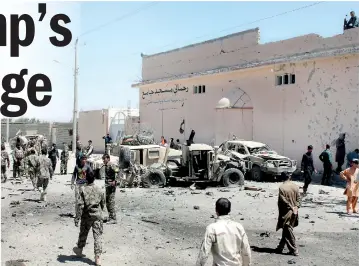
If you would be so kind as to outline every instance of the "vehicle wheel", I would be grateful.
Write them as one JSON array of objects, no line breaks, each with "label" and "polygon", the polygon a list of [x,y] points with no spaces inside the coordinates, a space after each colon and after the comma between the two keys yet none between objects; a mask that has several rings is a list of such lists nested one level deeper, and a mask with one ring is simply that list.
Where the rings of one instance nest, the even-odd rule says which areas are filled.
[{"label": "vehicle wheel", "polygon": [[257,181],[258,182],[262,181],[262,172],[259,166],[258,165],[254,165],[251,170],[251,176],[253,181]]},{"label": "vehicle wheel", "polygon": [[235,168],[230,168],[225,171],[222,178],[222,182],[225,187],[234,187],[243,186],[244,184],[244,174],[239,170]]},{"label": "vehicle wheel", "polygon": [[166,184],[166,178],[163,172],[158,170],[149,170],[148,172],[143,175],[141,179],[142,181],[142,186],[145,188],[160,187],[164,187]]}]

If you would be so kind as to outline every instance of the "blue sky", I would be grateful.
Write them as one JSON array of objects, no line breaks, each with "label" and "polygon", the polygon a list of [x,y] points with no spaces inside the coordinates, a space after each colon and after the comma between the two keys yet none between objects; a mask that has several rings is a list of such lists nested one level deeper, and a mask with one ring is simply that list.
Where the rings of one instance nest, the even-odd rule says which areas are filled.
[{"label": "blue sky", "polygon": [[[254,21],[305,6],[316,2],[160,2],[132,16],[85,35],[81,38],[80,43],[86,46],[81,45],[79,51],[80,70],[79,85],[79,107],[84,110],[105,108],[109,106],[118,107],[126,106],[129,99],[134,107],[138,106],[138,90],[130,86],[141,78],[141,60],[140,53],[151,54],[249,29],[259,27],[261,32],[261,43],[271,42],[311,33],[316,33],[326,37],[342,33],[343,19],[351,10],[359,11],[359,4],[355,2],[326,2],[301,10],[259,22],[248,24]],[[145,2],[82,2],[81,7],[81,33],[86,32],[144,6],[150,4]]]}]

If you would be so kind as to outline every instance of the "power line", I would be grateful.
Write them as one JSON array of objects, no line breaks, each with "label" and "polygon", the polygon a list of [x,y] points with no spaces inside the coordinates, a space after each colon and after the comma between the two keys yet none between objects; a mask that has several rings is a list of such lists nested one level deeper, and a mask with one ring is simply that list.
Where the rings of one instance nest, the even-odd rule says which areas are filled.
[{"label": "power line", "polygon": [[[291,13],[301,10],[320,4],[325,3],[322,1],[318,2],[317,2],[307,5],[294,9],[290,10],[280,13],[267,17],[256,20],[251,22],[245,23],[228,28],[222,30],[216,33],[219,33],[249,25],[263,21],[275,18],[281,16]],[[210,33],[212,34],[201,35],[203,36],[195,37],[194,39],[190,39],[187,43],[193,43],[193,41],[194,41],[201,38],[209,36],[211,36],[215,33]],[[170,44],[164,45],[166,46],[157,47],[157,49],[162,49],[175,44],[179,42],[178,41]],[[136,52],[126,56],[124,56],[120,57],[120,58],[132,56],[140,54],[142,52]]]},{"label": "power line", "polygon": [[[259,22],[275,18],[281,16],[298,11],[304,9],[317,5],[323,3],[322,1],[320,2],[316,2],[312,4],[307,5],[294,9],[277,14],[267,17],[263,18],[250,22],[238,25],[228,28],[222,30],[216,33],[220,33],[237,28],[238,28],[249,25]],[[200,39],[204,37],[211,36],[214,34],[212,32],[211,34],[201,35],[203,36],[196,37],[193,39],[190,41]],[[172,45],[174,43],[161,47],[159,48],[164,48]]]},{"label": "power line", "polygon": [[161,2],[150,2],[150,3],[143,6],[139,8],[117,18],[111,21],[101,25],[97,27],[87,31],[79,35],[79,37],[89,34],[103,28],[108,26],[112,24],[130,17],[135,15],[142,11],[150,8],[160,3]]}]

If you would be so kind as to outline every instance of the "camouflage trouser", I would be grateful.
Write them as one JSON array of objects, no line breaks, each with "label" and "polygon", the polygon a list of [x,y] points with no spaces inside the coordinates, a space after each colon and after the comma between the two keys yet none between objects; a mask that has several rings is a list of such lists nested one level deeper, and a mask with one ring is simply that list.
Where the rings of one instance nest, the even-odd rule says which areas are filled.
[{"label": "camouflage trouser", "polygon": [[42,188],[42,192],[45,194],[47,193],[47,189],[49,182],[49,178],[43,178],[39,177],[37,180],[37,187],[38,189]]},{"label": "camouflage trouser", "polygon": [[36,169],[33,169],[29,167],[28,169],[28,173],[31,181],[35,189],[37,186],[37,174],[35,170]]},{"label": "camouflage trouser", "polygon": [[24,169],[23,168],[24,164],[23,166],[23,162],[22,160],[20,161],[15,161],[13,164],[13,178],[21,178],[23,174]]},{"label": "camouflage trouser", "polygon": [[63,174],[61,173],[67,174],[67,166],[68,160],[63,160],[65,161],[61,161],[60,166],[60,174]]},{"label": "camouflage trouser", "polygon": [[29,158],[27,157],[26,156],[23,160],[23,176],[28,177],[29,173],[29,168],[28,164]]},{"label": "camouflage trouser", "polygon": [[88,234],[91,228],[92,228],[94,240],[94,252],[95,256],[99,256],[102,254],[103,230],[103,221],[101,220],[93,220],[81,219],[80,230],[78,242],[77,244],[78,248],[82,248],[85,247]]},{"label": "camouflage trouser", "polygon": [[76,184],[75,187],[75,216],[78,212],[78,200],[80,196],[80,187],[85,186],[82,184]]},{"label": "camouflage trouser", "polygon": [[1,168],[1,181],[2,179],[4,183],[7,179],[7,170],[6,165],[2,165]]},{"label": "camouflage trouser", "polygon": [[116,187],[112,186],[107,186],[106,189],[106,206],[108,211],[109,219],[111,219],[116,220],[116,216],[115,201],[115,197]]}]

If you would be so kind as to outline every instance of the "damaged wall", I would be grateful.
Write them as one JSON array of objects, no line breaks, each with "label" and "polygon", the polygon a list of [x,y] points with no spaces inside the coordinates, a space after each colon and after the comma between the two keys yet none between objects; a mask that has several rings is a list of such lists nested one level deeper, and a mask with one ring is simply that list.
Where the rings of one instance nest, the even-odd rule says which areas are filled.
[{"label": "damaged wall", "polygon": [[274,58],[291,56],[292,55],[309,53],[336,48],[350,47],[359,44],[359,28],[348,30],[343,34],[327,38],[323,38],[319,35],[315,34],[310,34],[280,41],[263,44],[259,44],[259,28],[250,30],[230,35],[220,38],[158,54],[142,57],[142,80],[145,81],[186,74],[201,72],[208,70],[243,64],[250,62],[260,62]]},{"label": "damaged wall", "polygon": [[[241,132],[248,132],[252,127],[253,139],[266,143],[279,152],[299,161],[308,144],[314,145],[314,156],[316,167],[321,168],[318,157],[326,143],[330,143],[336,139],[341,132],[347,132],[347,151],[359,147],[359,127],[358,123],[359,111],[358,73],[359,59],[358,53],[352,55],[313,60],[305,62],[289,63],[194,78],[165,83],[160,83],[144,86],[140,91],[140,113],[141,121],[152,125],[156,132],[155,136],[158,141],[163,132],[168,141],[171,137],[183,140],[188,138],[191,128],[196,131],[195,142],[199,142],[220,144],[221,140],[216,140],[218,125],[225,120],[232,120],[237,116],[232,114],[226,117],[216,115],[216,105],[221,98],[226,97],[239,109],[229,111],[237,113],[238,120],[242,119],[242,109],[237,107],[248,108],[253,107],[253,123],[246,122],[241,125],[246,128]],[[276,86],[276,76],[286,73],[295,74],[295,84]],[[205,93],[195,94],[193,86],[205,85]],[[179,133],[180,124],[185,118],[185,137]],[[222,129],[221,134],[225,134]]]}]

